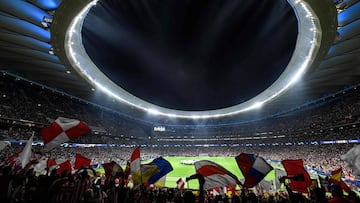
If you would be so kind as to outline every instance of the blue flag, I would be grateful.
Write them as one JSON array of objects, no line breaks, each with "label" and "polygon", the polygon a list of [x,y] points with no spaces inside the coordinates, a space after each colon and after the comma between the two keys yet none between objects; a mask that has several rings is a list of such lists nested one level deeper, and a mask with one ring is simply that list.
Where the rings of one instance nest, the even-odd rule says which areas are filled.
[{"label": "blue flag", "polygon": [[148,180],[149,185],[150,184],[153,184],[160,179],[160,178],[164,176],[173,170],[173,168],[169,162],[163,158],[161,157],[154,159],[151,164],[156,165],[156,166],[158,169],[157,173],[153,174]]}]

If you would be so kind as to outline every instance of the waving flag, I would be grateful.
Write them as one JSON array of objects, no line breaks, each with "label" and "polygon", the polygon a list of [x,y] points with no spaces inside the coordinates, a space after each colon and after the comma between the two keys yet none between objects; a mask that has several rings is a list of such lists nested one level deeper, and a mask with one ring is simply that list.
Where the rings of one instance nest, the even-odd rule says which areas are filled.
[{"label": "waving flag", "polygon": [[258,183],[256,187],[257,190],[259,191],[266,192],[264,191],[269,192],[271,193],[272,192],[274,188],[273,181],[269,181],[264,179]]},{"label": "waving flag", "polygon": [[153,163],[147,163],[149,164],[145,164],[141,165],[141,167],[140,171],[136,172],[133,174],[132,175],[132,179],[135,186],[139,185],[143,183],[146,183],[147,185],[151,184],[147,181],[151,178],[149,177],[151,177],[160,171],[158,167]]},{"label": "waving flag", "polygon": [[6,165],[10,166],[14,166],[14,165],[19,159],[20,152],[17,152],[9,156],[6,160]]},{"label": "waving flag", "polygon": [[75,160],[74,169],[79,169],[83,167],[89,167],[91,163],[91,159],[87,158],[82,155],[77,153],[75,156]]},{"label": "waving flag", "polygon": [[143,183],[141,163],[140,156],[140,147],[136,147],[132,153],[130,159],[130,170],[132,177],[133,183],[134,181],[134,185],[138,185]]},{"label": "waving flag", "polygon": [[151,176],[148,180],[147,180],[149,184],[153,184],[161,178],[173,170],[173,168],[169,162],[163,158],[161,157],[157,158],[152,161],[152,164],[155,164],[157,167],[159,171]]},{"label": "waving flag", "polygon": [[47,151],[49,151],[63,143],[76,138],[87,134],[91,132],[91,129],[83,122],[75,119],[71,119],[62,117],[59,117],[52,123],[48,126],[44,128],[40,131],[40,133],[44,142],[46,152]]},{"label": "waving flag", "polygon": [[106,176],[111,176],[115,177],[117,173],[122,172],[123,172],[123,170],[121,166],[116,163],[116,162],[113,161],[109,163],[105,163],[101,165],[103,166]]},{"label": "waving flag", "polygon": [[360,145],[357,145],[352,148],[345,154],[340,156],[341,160],[342,160],[348,163],[349,167],[352,168],[353,171],[355,176],[358,178],[360,178]]},{"label": "waving flag", "polygon": [[176,181],[177,187],[179,190],[183,190],[185,186],[185,182],[181,179],[183,178],[180,178]]},{"label": "waving flag", "polygon": [[351,190],[345,182],[341,179],[342,177],[342,169],[341,167],[336,170],[332,171],[328,181],[331,183],[333,183],[339,185],[343,190],[347,192],[351,191]]},{"label": "waving flag", "polygon": [[245,179],[244,186],[244,187],[249,188],[253,187],[259,183],[272,169],[273,171],[273,167],[265,161],[262,157],[256,156],[253,154],[251,154],[242,153],[236,157],[235,158],[238,165]]},{"label": "waving flag", "polygon": [[59,165],[59,169],[58,167],[57,174],[59,174],[60,175],[66,171],[67,174],[71,174],[72,172],[72,166],[69,160],[68,160],[60,164]]},{"label": "waving flag", "polygon": [[281,184],[283,183],[280,182],[280,178],[282,178],[284,176],[286,176],[286,172],[283,170],[279,169],[275,169],[275,183],[276,189],[280,189],[281,188]]},{"label": "waving flag", "polygon": [[10,145],[10,142],[6,141],[0,141],[0,153],[6,146]]},{"label": "waving flag", "polygon": [[213,188],[211,192],[213,198],[215,198],[217,196],[221,195],[221,188],[219,187],[215,187],[217,188]]},{"label": "waving flag", "polygon": [[47,161],[47,167],[49,171],[52,171],[57,165],[56,161],[54,159],[48,158]]},{"label": "waving flag", "polygon": [[26,144],[22,152],[20,153],[19,158],[20,159],[22,168],[24,168],[30,161],[30,160],[32,153],[32,146],[34,133],[29,139]]},{"label": "waving flag", "polygon": [[167,176],[165,175],[163,176],[152,185],[156,186],[154,187],[161,188],[165,187],[166,179]]},{"label": "waving flag", "polygon": [[133,182],[134,180],[134,185],[138,185],[144,183],[147,185],[153,184],[168,173],[173,170],[173,169],[170,163],[166,160],[161,157],[155,159],[150,163],[141,165],[141,169],[140,172],[134,173],[132,176]]},{"label": "waving flag", "polygon": [[305,169],[303,164],[303,160],[299,159],[300,160],[284,160],[281,162],[285,169],[287,173],[287,174],[286,178],[290,180],[289,187],[294,191],[296,191],[306,193],[308,192],[308,187],[312,185],[312,182],[310,177],[308,173]]},{"label": "waving flag", "polygon": [[213,162],[206,160],[201,160],[203,161],[198,161],[194,163],[195,167],[197,173],[201,174],[204,178],[205,179],[204,188],[206,190],[211,189],[217,187],[222,187],[234,185],[238,184],[239,182],[238,178],[233,174],[221,166]]},{"label": "waving flag", "polygon": [[37,175],[45,175],[47,171],[46,170],[47,166],[47,162],[48,158],[44,156],[42,156],[38,161],[38,163],[34,165],[34,168],[33,166],[35,173],[36,171]]},{"label": "waving flag", "polygon": [[140,158],[140,147],[136,147],[133,152],[130,159],[130,166],[131,174],[133,174],[140,171],[140,163],[141,165]]}]

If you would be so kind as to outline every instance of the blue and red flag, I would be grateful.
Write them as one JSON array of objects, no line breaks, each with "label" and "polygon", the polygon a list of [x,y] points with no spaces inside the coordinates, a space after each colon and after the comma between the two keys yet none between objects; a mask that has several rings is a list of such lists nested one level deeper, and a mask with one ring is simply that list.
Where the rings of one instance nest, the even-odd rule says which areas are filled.
[{"label": "blue and red flag", "polygon": [[261,157],[257,156],[253,154],[241,153],[241,154],[235,157],[237,163],[245,179],[245,181],[243,185],[245,188],[250,188],[256,186],[272,169],[273,171],[273,167],[269,164]]}]

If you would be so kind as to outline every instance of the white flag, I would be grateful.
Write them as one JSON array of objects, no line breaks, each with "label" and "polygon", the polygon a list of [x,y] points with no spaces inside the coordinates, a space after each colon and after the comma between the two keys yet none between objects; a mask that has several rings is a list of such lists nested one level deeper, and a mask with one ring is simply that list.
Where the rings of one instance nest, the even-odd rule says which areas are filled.
[{"label": "white flag", "polygon": [[34,165],[34,171],[35,171],[37,175],[46,175],[47,171],[46,170],[47,166],[47,162],[48,158],[44,156],[43,156],[40,158],[38,163]]},{"label": "white flag", "polygon": [[360,176],[360,145],[357,145],[349,150],[346,154],[340,156],[341,160],[342,160],[348,163],[349,167],[353,170],[357,178],[359,178]]},{"label": "white flag", "polygon": [[33,133],[29,140],[27,142],[24,149],[23,150],[20,154],[19,158],[21,162],[22,168],[23,168],[29,163],[32,153],[32,146],[34,133]]},{"label": "white flag", "polygon": [[279,179],[284,176],[286,176],[286,172],[284,170],[276,169],[275,170],[275,183],[276,189],[280,189],[281,185],[281,183]]},{"label": "white flag", "polygon": [[273,181],[269,181],[264,179],[262,181],[261,180],[257,186],[257,188],[260,188],[258,189],[263,190],[267,192],[271,192],[273,189]]},{"label": "white flag", "polygon": [[11,144],[7,141],[0,141],[0,152],[8,145],[9,145]]}]

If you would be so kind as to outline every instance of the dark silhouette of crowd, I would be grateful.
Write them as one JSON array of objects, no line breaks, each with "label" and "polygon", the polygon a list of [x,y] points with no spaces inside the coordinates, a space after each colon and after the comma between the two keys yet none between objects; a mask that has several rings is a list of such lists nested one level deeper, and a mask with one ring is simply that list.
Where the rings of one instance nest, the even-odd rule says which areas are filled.
[{"label": "dark silhouette of crowd", "polygon": [[[310,187],[308,196],[292,191],[289,187],[271,192],[262,190],[252,189],[241,189],[230,194],[222,193],[215,195],[209,191],[200,193],[203,182],[199,181],[200,185],[199,190],[180,190],[176,188],[159,188],[142,185],[138,187],[128,187],[126,175],[122,172],[111,175],[100,174],[93,169],[100,163],[105,163],[112,160],[116,160],[122,163],[131,153],[134,148],[103,148],[99,147],[87,148],[69,148],[59,147],[45,155],[42,151],[42,146],[33,146],[35,154],[49,156],[58,160],[72,159],[75,153],[81,153],[92,159],[92,168],[82,168],[73,173],[62,172],[58,174],[56,169],[52,170],[47,169],[47,174],[37,174],[31,166],[36,160],[37,155],[34,155],[32,160],[23,169],[19,169],[9,166],[7,158],[15,151],[21,150],[24,147],[18,146],[7,146],[2,152],[2,161],[0,165],[0,194],[2,202],[105,202],[172,202],[176,203],[203,202],[285,202],[358,202],[360,201],[357,194],[353,191],[344,194],[340,186],[334,185],[330,185],[326,188]],[[169,148],[159,148],[155,149],[147,148],[141,148],[141,160],[150,159],[154,157],[161,156],[182,155],[195,156],[199,153],[207,153],[213,156],[232,156],[241,152],[245,152],[249,153],[260,152],[261,156],[276,159],[296,158],[300,157],[304,158],[306,164],[312,163],[317,164],[322,159],[313,159],[311,152],[303,152],[307,150],[297,148],[286,149],[279,147],[273,147],[273,149],[261,150],[257,147],[243,148],[236,148],[228,150],[220,147],[216,147],[211,149],[207,148],[198,149],[194,148],[188,148],[180,150]],[[323,150],[323,161],[345,151],[348,146],[339,147],[333,152],[330,150],[332,146],[313,146],[311,150],[320,147],[319,151]],[[332,168],[338,163],[334,160],[334,165],[330,164]],[[326,155],[326,150],[329,155]],[[289,150],[293,151],[291,154]]]}]

